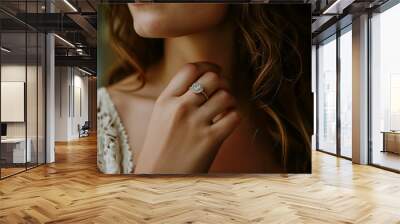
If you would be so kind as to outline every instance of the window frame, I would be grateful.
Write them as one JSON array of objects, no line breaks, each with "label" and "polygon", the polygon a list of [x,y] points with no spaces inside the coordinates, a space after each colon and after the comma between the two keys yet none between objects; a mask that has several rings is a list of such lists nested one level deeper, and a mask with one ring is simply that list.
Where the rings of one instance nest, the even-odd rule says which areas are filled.
[{"label": "window frame", "polygon": [[[341,102],[340,91],[341,77],[340,56],[340,37],[348,32],[352,32],[352,23],[350,23],[345,26],[341,28],[336,30],[336,32],[324,39],[320,41],[316,44],[316,74],[315,78],[316,84],[316,123],[317,121],[316,129],[316,133],[315,131],[316,137],[315,139],[316,143],[316,150],[320,152],[326,153],[334,156],[348,160],[352,160],[352,158],[342,155],[341,150],[341,124],[340,111],[341,113],[340,106]],[[320,85],[319,62],[319,52],[318,50],[321,44],[322,43],[326,43],[331,41],[336,41],[336,152],[334,153],[328,151],[320,148],[319,137],[320,130],[319,129],[319,111],[321,108],[319,104],[319,89]]]},{"label": "window frame", "polygon": [[368,135],[368,144],[367,161],[368,165],[379,168],[385,170],[397,173],[400,173],[400,170],[392,168],[379,164],[373,162],[373,152],[374,154],[373,144],[372,115],[373,117],[372,108],[373,103],[372,100],[372,95],[373,91],[372,84],[372,56],[373,52],[372,48],[373,42],[372,44],[373,39],[372,30],[372,20],[375,14],[381,14],[395,6],[400,5],[400,0],[388,0],[383,4],[375,8],[371,9],[367,11],[368,17],[367,23],[368,23],[367,39],[368,43],[367,44],[368,48],[367,59],[367,63],[368,69],[367,67],[368,97],[368,101],[367,99],[368,105],[368,109],[367,113],[368,119],[368,131],[367,129]]}]

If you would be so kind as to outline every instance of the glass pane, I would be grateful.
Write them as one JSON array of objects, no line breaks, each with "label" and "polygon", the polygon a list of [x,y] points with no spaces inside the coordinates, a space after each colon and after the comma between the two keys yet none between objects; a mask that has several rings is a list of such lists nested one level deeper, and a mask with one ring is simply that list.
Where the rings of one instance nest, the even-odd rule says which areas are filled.
[{"label": "glass pane", "polygon": [[[34,30],[27,29],[27,78],[26,83],[27,89],[26,100],[27,108],[26,106],[27,114],[27,141],[28,145],[27,150],[31,150],[30,157],[28,160],[27,167],[29,168],[37,166],[38,162],[38,64],[39,60],[38,55],[38,46],[39,44],[38,33]],[[33,1],[31,2],[27,2],[26,12],[31,14],[33,13],[37,14],[39,10],[39,6],[37,1]],[[39,17],[35,16],[30,19],[32,20],[37,20]],[[31,21],[36,22],[38,21]]]},{"label": "glass pane", "polygon": [[372,139],[372,163],[393,169],[400,170],[400,102],[399,98],[400,94],[400,65],[399,60],[400,44],[398,40],[400,39],[400,31],[397,27],[400,20],[400,4],[399,4],[382,13],[374,15],[371,20],[372,24],[372,75],[371,79],[372,97],[371,101]]},{"label": "glass pane", "polygon": [[38,164],[42,164],[45,163],[45,68],[45,56],[46,58],[45,49],[45,35],[39,32],[38,39],[38,79],[37,77],[38,85],[38,141],[37,145],[38,149]]},{"label": "glass pane", "polygon": [[312,136],[312,149],[315,150],[316,148],[316,133],[317,127],[316,129],[317,123],[316,117],[317,111],[316,86],[316,77],[317,73],[316,68],[317,70],[316,53],[316,47],[314,44],[312,47],[312,83],[313,101],[313,111],[314,115],[313,122],[313,128],[314,132]]},{"label": "glass pane", "polygon": [[341,35],[340,40],[340,98],[340,104],[341,138],[341,148],[341,155],[347,157],[352,158],[352,34],[351,30]]},{"label": "glass pane", "polygon": [[37,86],[38,82],[38,67],[37,69],[38,58],[37,45],[38,37],[36,32],[28,32],[27,35],[27,72],[27,93],[26,97],[27,109],[27,133],[28,151],[30,147],[30,157],[27,164],[28,168],[32,167],[37,165],[37,156],[38,158],[37,150],[37,146],[38,118],[37,120],[38,112],[38,106],[37,108],[38,100],[38,90]]},{"label": "glass pane", "polygon": [[[45,35],[34,30],[20,21],[0,12],[0,16],[2,23],[0,23],[1,55],[1,71],[2,103],[0,109],[2,113],[2,142],[0,146],[0,156],[1,178],[35,166],[39,163],[44,163],[45,159],[45,79],[44,71],[45,59]],[[38,1],[34,1],[1,1],[0,6],[7,11],[21,18],[25,18],[26,13],[44,13],[45,0]],[[39,17],[34,16],[30,19],[36,19]]]},{"label": "glass pane", "polygon": [[1,34],[1,45],[3,50],[1,50],[1,121],[2,125],[1,154],[2,177],[8,176],[25,170],[26,162],[30,160],[31,152],[26,140],[25,100],[26,82],[26,32],[4,33]]},{"label": "glass pane", "polygon": [[320,45],[318,49],[318,149],[325,151],[332,153],[336,153],[336,39],[334,36],[331,41]]}]

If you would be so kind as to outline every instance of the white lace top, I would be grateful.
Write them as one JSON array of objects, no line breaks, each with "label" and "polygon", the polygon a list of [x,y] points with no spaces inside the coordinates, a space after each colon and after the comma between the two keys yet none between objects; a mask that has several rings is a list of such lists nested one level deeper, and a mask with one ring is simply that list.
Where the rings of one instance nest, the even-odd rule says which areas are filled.
[{"label": "white lace top", "polygon": [[97,97],[97,118],[98,124],[97,135],[97,165],[100,171],[106,174],[124,174],[133,173],[134,166],[133,161],[133,153],[128,143],[128,138],[124,127],[118,114],[118,113],[106,88],[103,87],[98,90]]}]

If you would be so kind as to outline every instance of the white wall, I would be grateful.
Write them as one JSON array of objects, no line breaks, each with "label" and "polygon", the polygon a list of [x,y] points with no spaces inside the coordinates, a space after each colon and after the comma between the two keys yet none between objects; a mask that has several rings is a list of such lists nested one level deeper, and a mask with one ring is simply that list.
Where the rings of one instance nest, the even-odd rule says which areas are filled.
[{"label": "white wall", "polygon": [[[1,81],[22,82],[26,83],[26,104],[20,109],[22,113],[26,113],[26,121],[20,122],[7,122],[7,137],[12,138],[25,138],[26,135],[31,144],[30,146],[32,153],[32,161],[35,162],[37,158],[39,163],[45,163],[44,159],[45,141],[44,136],[45,134],[44,97],[45,90],[43,89],[44,85],[44,76],[41,66],[31,65],[25,66],[25,64],[19,64],[15,63],[13,64],[3,64],[1,67]],[[1,110],[12,110],[8,107],[2,107]],[[7,96],[2,95],[2,98]]]},{"label": "white wall", "polygon": [[[26,82],[25,78],[27,70],[28,81],[29,87],[36,86],[36,80],[31,77],[31,75],[36,77],[36,66],[29,66],[25,67],[25,65],[13,64],[6,64],[1,66],[1,81],[6,81],[4,82],[11,81]],[[37,95],[36,91],[36,87],[32,88],[27,88],[27,106],[30,107],[27,114],[28,126],[28,138],[30,133],[30,127],[36,130],[36,123],[37,117],[36,113],[31,113],[32,111],[36,111],[37,101],[36,97]],[[25,122],[7,122],[7,137],[25,137]],[[1,110],[7,110],[7,108],[1,108]]]},{"label": "white wall", "polygon": [[69,117],[68,110],[68,102],[69,98],[68,93],[69,84],[68,69],[67,67],[56,67],[55,70],[55,141],[66,141],[68,138],[68,115]]},{"label": "white wall", "polygon": [[25,97],[25,82],[7,82],[1,81],[1,108],[3,108],[1,111],[1,122],[24,122],[25,118],[24,119]]},{"label": "white wall", "polygon": [[78,69],[70,67],[56,67],[55,75],[56,73],[55,110],[55,123],[56,127],[55,138],[56,141],[70,141],[79,138],[78,125],[82,126],[86,120],[88,122],[88,77],[84,76],[84,73],[80,72]]},{"label": "white wall", "polygon": [[77,128],[78,124],[82,126],[86,120],[87,122],[88,120],[88,77],[84,76],[81,75],[84,74],[80,72],[77,74],[76,72],[79,70],[74,70],[75,74],[74,75],[74,80],[73,84],[74,88],[73,96],[74,102],[74,108],[72,109],[73,113],[72,126],[72,136],[78,137],[79,133]]},{"label": "white wall", "polygon": [[[11,64],[7,65],[2,65],[1,68],[1,81],[18,81],[25,82],[25,73],[26,73],[25,69],[25,64],[23,65],[14,64]],[[12,123],[7,123],[7,136],[10,137],[25,137],[25,123],[23,122],[14,122]],[[5,109],[7,108],[1,108],[1,110]]]}]

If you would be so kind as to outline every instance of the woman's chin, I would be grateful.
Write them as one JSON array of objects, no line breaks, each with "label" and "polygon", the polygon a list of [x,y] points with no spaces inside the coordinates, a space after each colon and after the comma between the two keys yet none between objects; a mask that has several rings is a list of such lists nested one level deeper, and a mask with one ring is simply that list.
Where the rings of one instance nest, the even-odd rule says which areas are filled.
[{"label": "woman's chin", "polygon": [[161,27],[157,25],[152,24],[146,25],[136,25],[135,23],[135,30],[138,35],[144,38],[165,38],[169,36],[169,34],[168,32],[164,32],[164,29]]},{"label": "woman's chin", "polygon": [[171,30],[165,32],[161,29],[156,30],[148,29],[135,28],[136,33],[140,36],[144,38],[173,38],[188,35],[183,32],[171,32]]},{"label": "woman's chin", "polygon": [[139,22],[141,21],[134,22],[134,28],[136,33],[140,36],[144,38],[172,38],[185,36],[196,32],[198,30],[188,27],[183,27],[171,26],[160,21],[156,20],[149,20]]},{"label": "woman's chin", "polygon": [[139,29],[136,29],[136,33],[141,37],[146,38],[160,38],[155,34],[154,33]]}]

